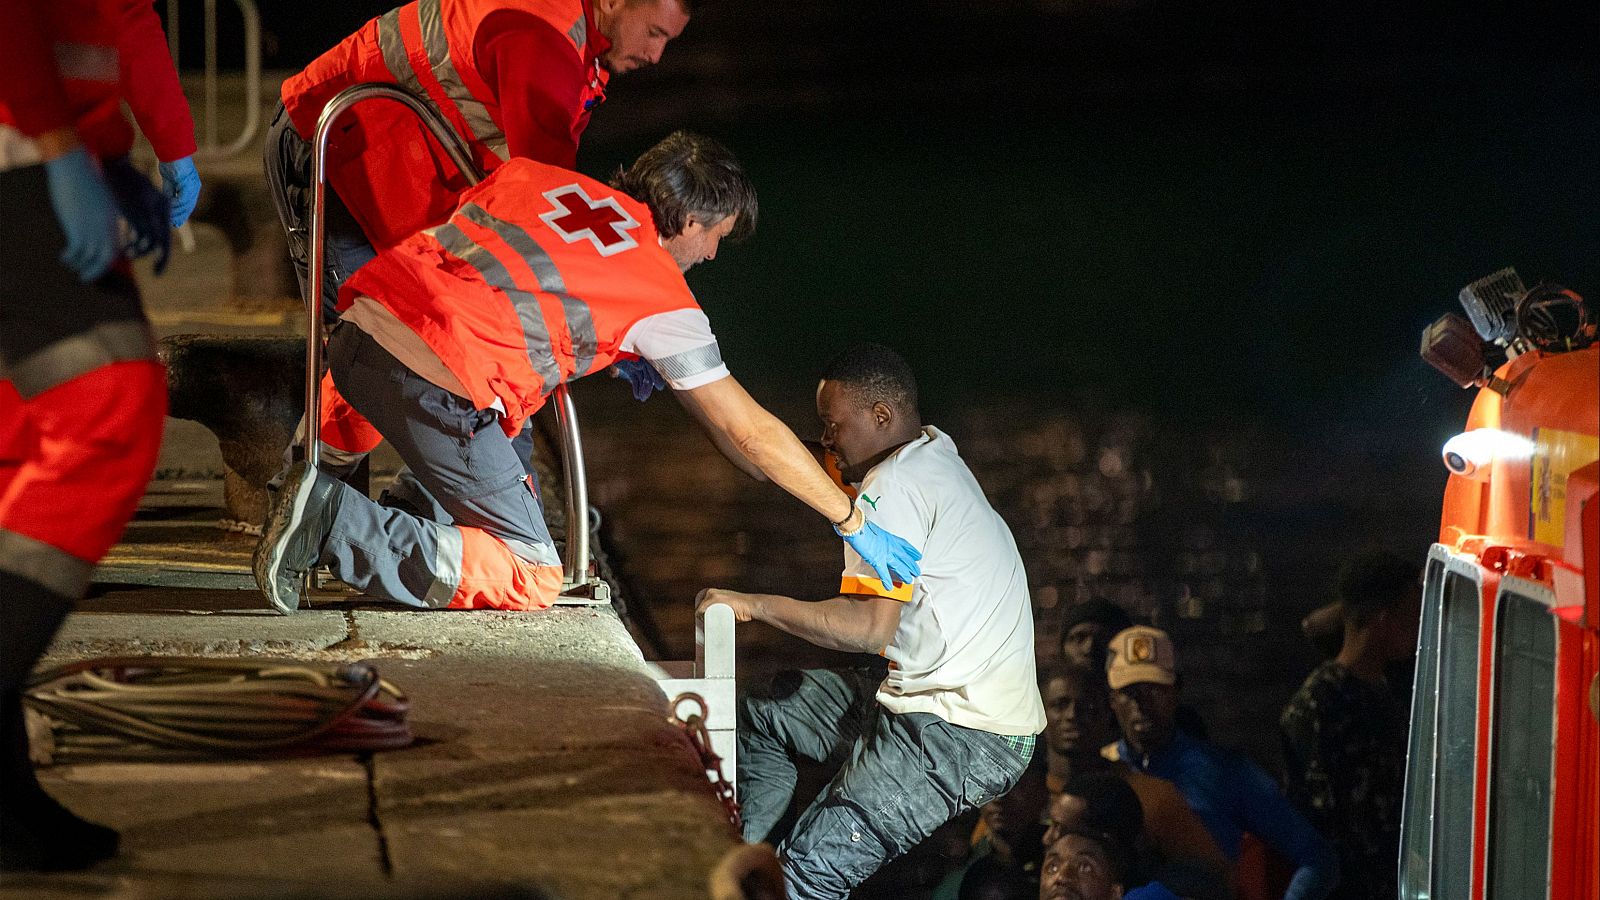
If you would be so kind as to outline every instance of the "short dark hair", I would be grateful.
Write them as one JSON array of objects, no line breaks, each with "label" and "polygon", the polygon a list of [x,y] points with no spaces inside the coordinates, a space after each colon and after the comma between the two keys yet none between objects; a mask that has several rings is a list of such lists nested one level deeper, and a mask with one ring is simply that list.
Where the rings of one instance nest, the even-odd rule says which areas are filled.
[{"label": "short dark hair", "polygon": [[1345,621],[1358,628],[1366,626],[1381,612],[1399,606],[1416,587],[1421,569],[1419,564],[1386,549],[1375,549],[1361,552],[1347,562],[1338,576],[1337,589]]},{"label": "short dark hair", "polygon": [[736,215],[734,228],[727,238],[735,242],[751,236],[756,226],[758,207],[755,189],[736,157],[726,147],[709,138],[682,130],[676,131],[638,157],[633,164],[616,172],[610,184],[649,206],[657,231],[665,239],[681,234],[691,214],[709,226]]},{"label": "short dark hair", "polygon": [[1079,796],[1084,801],[1084,811],[1079,821],[1063,824],[1062,835],[1074,834],[1099,841],[1104,847],[1118,883],[1125,884],[1133,877],[1136,860],[1135,851],[1144,826],[1144,815],[1138,795],[1121,775],[1109,772],[1086,772],[1071,776],[1061,793]]},{"label": "short dark hair", "polygon": [[862,403],[868,405],[878,402],[885,402],[906,412],[915,413],[918,408],[918,392],[915,377],[909,365],[898,353],[886,346],[874,343],[862,343],[850,347],[836,356],[823,369],[822,380],[839,382]]},{"label": "short dark hair", "polygon": [[1082,685],[1096,686],[1109,694],[1109,686],[1104,671],[1095,671],[1092,667],[1078,665],[1065,661],[1053,660],[1039,667],[1038,684],[1042,692],[1052,681],[1059,680]]},{"label": "short dark hair", "polygon": [[1135,625],[1132,617],[1118,604],[1104,597],[1097,596],[1075,604],[1067,608],[1062,620],[1058,642],[1063,642],[1073,627],[1086,622],[1091,622],[1106,627],[1109,633],[1108,638]]}]

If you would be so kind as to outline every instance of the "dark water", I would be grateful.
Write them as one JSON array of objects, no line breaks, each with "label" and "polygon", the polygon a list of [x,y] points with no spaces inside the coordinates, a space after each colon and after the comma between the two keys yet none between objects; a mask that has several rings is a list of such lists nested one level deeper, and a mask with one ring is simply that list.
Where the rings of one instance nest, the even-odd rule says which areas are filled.
[{"label": "dark water", "polygon": [[1418,97],[1310,109],[1251,98],[1135,109],[1063,109],[1060,114],[980,123],[791,120],[744,123],[717,132],[746,159],[761,191],[764,218],[756,238],[691,274],[736,371],[781,377],[813,374],[829,353],[853,340],[876,339],[901,349],[921,374],[931,402],[990,402],[1005,395],[1095,399],[1193,415],[1238,411],[1286,421],[1393,415],[1459,418],[1458,395],[1415,358],[1420,329],[1454,305],[1459,286],[1502,265],[1598,291],[1600,228],[1592,212],[1600,198],[1600,171],[1585,152],[1600,140],[1600,119],[1551,100],[1489,92],[1430,105]]}]

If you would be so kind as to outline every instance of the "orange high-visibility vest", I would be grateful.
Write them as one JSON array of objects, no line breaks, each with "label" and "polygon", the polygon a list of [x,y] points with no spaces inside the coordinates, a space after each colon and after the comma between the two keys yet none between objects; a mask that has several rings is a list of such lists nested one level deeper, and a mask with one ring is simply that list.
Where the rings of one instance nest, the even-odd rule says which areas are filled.
[{"label": "orange high-visibility vest", "polygon": [[[322,109],[341,90],[362,82],[396,83],[440,111],[468,146],[479,169],[492,172],[508,156],[498,99],[478,70],[474,42],[486,16],[499,10],[518,10],[542,19],[564,34],[581,61],[588,41],[590,24],[584,0],[416,0],[371,20],[282,85],[282,100],[298,134],[311,141]],[[447,218],[467,183],[417,118],[396,104],[373,100],[355,108],[330,138],[328,178],[375,248],[383,249]],[[580,99],[587,106],[602,97],[609,74],[595,61]]]},{"label": "orange high-visibility vest", "polygon": [[673,258],[661,245],[648,207],[621,192],[578,173],[526,159],[512,159],[462,195],[460,207],[444,224],[428,229],[379,254],[343,284],[338,302],[342,311],[363,295],[374,299],[425,342],[463,386],[478,409],[490,409],[497,398],[505,409],[501,424],[513,436],[558,385],[606,368],[620,358],[634,358],[619,347],[631,327],[648,316],[698,306]]}]

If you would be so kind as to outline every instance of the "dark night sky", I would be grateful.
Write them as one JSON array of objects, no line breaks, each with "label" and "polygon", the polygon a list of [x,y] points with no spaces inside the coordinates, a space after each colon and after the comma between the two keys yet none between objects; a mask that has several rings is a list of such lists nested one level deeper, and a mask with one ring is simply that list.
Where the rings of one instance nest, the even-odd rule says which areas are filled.
[{"label": "dark night sky", "polygon": [[[1082,399],[1202,416],[1221,411],[1286,420],[1418,419],[1435,432],[1458,424],[1468,398],[1416,359],[1420,328],[1454,306],[1459,286],[1502,265],[1600,293],[1600,169],[1592,158],[1600,142],[1600,5],[1546,2],[1431,7],[1380,2],[1245,3],[1037,0],[1033,2],[723,3],[701,13],[657,69],[616,79],[586,138],[579,168],[603,174],[673,127],[688,126],[726,140],[750,167],[763,194],[763,224],[755,239],[690,275],[738,373],[785,389],[855,335],[897,345],[949,403],[985,401],[999,392]],[[293,69],[389,4],[265,2],[269,67]]]}]

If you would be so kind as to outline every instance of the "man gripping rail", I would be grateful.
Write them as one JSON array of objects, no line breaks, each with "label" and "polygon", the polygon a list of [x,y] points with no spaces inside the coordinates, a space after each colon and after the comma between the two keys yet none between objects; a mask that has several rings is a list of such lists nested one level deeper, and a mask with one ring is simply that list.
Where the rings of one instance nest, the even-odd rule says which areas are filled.
[{"label": "man gripping rail", "polygon": [[[1010,532],[946,434],[921,422],[914,374],[899,354],[882,345],[862,344],[847,350],[826,366],[816,396],[823,445],[838,463],[843,480],[860,488],[855,503],[928,554],[921,576],[901,586],[888,583],[848,545],[838,596],[812,603],[787,596],[708,589],[700,594],[699,609],[727,603],[739,621],[760,621],[821,647],[855,653],[882,653],[889,669],[814,669],[778,673],[768,689],[744,696],[739,711],[739,789],[746,841],[775,841],[792,899],[844,898],[884,864],[916,845],[946,821],[1006,794],[1022,776],[1046,719],[1036,682],[1032,615],[1025,572]],[[797,791],[797,757],[837,767],[833,778],[779,841],[777,831]]]},{"label": "man gripping rail", "polygon": [[726,456],[754,477],[769,479],[823,515],[885,583],[908,582],[918,574],[919,552],[874,524],[824,472],[792,432],[751,398],[725,367],[709,323],[681,274],[700,260],[715,258],[721,240],[753,231],[757,210],[755,193],[737,160],[715,141],[679,132],[645,153],[609,187],[571,171],[523,159],[508,162],[466,193],[452,217],[382,253],[347,282],[340,295],[341,318],[330,337],[328,361],[337,390],[398,450],[432,507],[420,515],[382,506],[302,462],[291,469],[254,560],[257,582],[272,605],[285,614],[299,607],[304,573],[318,563],[363,592],[415,607],[538,609],[552,604],[561,587],[561,570],[535,484],[510,442],[556,387],[625,360],[645,359],[660,373]]}]

